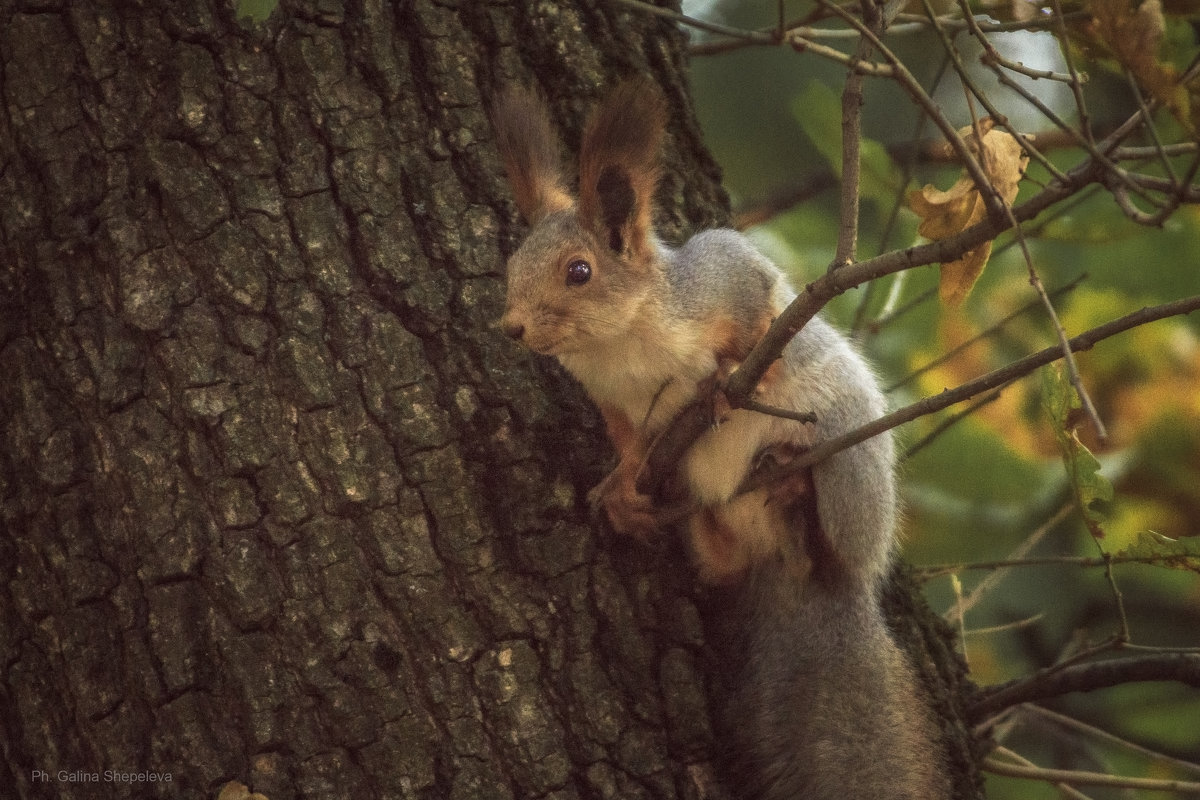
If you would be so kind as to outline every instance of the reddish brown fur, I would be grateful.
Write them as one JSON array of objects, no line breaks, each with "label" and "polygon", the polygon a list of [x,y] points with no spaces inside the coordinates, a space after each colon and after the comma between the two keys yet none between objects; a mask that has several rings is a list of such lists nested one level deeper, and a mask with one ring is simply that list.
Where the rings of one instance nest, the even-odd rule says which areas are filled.
[{"label": "reddish brown fur", "polygon": [[600,406],[599,409],[605,422],[608,436],[619,456],[623,461],[630,454],[635,454],[641,451],[641,438],[634,426],[625,414],[618,409]]},{"label": "reddish brown fur", "polygon": [[635,199],[635,208],[623,227],[623,239],[635,264],[649,266],[651,259],[651,232],[654,194],[659,175],[658,158],[667,118],[666,102],[658,87],[647,78],[635,78],[620,84],[605,99],[591,117],[583,136],[580,154],[580,182],[579,219],[595,231],[604,227],[604,211],[598,189],[601,177],[607,168],[616,168],[628,179]]},{"label": "reddish brown fur", "polygon": [[605,422],[608,436],[618,456],[618,465],[590,494],[591,502],[601,504],[615,530],[642,538],[647,538],[660,526],[651,498],[639,493],[636,488],[636,481],[645,459],[645,440],[625,414],[618,409],[600,406],[599,410]]},{"label": "reddish brown fur", "polygon": [[[794,528],[791,518],[802,495],[811,495],[810,477],[802,475],[790,481],[787,491],[777,491],[773,488],[755,490],[722,507],[705,507],[689,519],[689,532],[701,577],[710,585],[735,586],[745,578],[747,571],[763,558],[776,558],[798,586],[808,580],[813,564],[803,546],[787,534]],[[760,537],[748,551],[749,537]]]},{"label": "reddish brown fur", "polygon": [[[769,314],[764,314],[755,326],[749,327],[737,319],[727,316],[716,317],[710,323],[706,340],[714,343],[714,352],[718,361],[718,379],[723,383],[736,369],[767,331],[773,319]],[[758,384],[759,392],[781,378],[785,369],[784,361],[777,359],[766,371]]]},{"label": "reddish brown fur", "polygon": [[718,576],[718,583],[725,585],[735,584],[745,570],[744,560],[741,556],[742,551],[739,532],[730,530],[721,520],[716,510],[710,507],[697,512],[689,521],[689,530],[694,551],[703,558],[702,568],[709,576]]},{"label": "reddish brown fur", "polygon": [[545,105],[532,91],[522,88],[511,88],[506,90],[493,110],[492,119],[498,149],[504,161],[506,171],[518,208],[525,219],[532,225],[551,212],[569,207],[572,201],[565,187],[561,172],[558,137],[548,115]]}]

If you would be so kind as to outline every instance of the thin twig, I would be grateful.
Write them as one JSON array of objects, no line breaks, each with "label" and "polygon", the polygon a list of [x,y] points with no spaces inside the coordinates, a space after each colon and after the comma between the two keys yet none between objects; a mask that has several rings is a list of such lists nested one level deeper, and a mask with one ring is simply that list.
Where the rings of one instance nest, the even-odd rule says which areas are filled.
[{"label": "thin twig", "polygon": [[1132,74],[1126,69],[1126,76],[1143,118],[1144,125],[1153,143],[1153,148],[1158,159],[1173,186],[1172,190],[1168,191],[1169,200],[1153,213],[1146,213],[1137,208],[1133,203],[1124,187],[1113,187],[1114,200],[1128,218],[1138,224],[1150,227],[1159,227],[1176,210],[1183,201],[1184,192],[1182,187],[1191,181],[1194,170],[1189,174],[1186,183],[1181,183],[1166,152],[1149,108]]},{"label": "thin twig", "polygon": [[[863,75],[852,68],[848,74],[843,88],[841,102],[842,159],[839,233],[834,258],[828,269],[832,270],[853,263],[856,258],[859,220],[861,129],[861,111],[863,103]],[[856,60],[870,60],[872,47],[869,41],[864,37],[859,39],[854,55]],[[880,24],[878,10],[875,10],[876,25]]]},{"label": "thin twig", "polygon": [[652,5],[641,0],[612,0],[616,3],[630,10],[661,17],[692,28],[745,41],[754,44],[775,45],[779,44],[779,40],[772,32],[741,29],[688,16],[668,8]]},{"label": "thin twig", "polygon": [[1118,643],[1123,644],[1131,640],[1130,628],[1124,604],[1123,595],[1116,582],[1113,572],[1113,555],[1103,549],[1098,539],[1093,536],[1093,541],[1105,564],[1104,574],[1112,592],[1118,619],[1119,628],[1115,638]]},{"label": "thin twig", "polygon": [[955,425],[985,406],[999,399],[1002,395],[1002,390],[997,390],[975,401],[965,408],[949,416],[940,422],[928,433],[916,442],[908,446],[899,459],[900,463],[904,463],[930,444]]},{"label": "thin twig", "polygon": [[[965,601],[958,602],[944,615],[949,623],[962,620],[966,612],[979,603],[982,598],[995,588],[998,583],[1005,577],[1005,573],[997,571],[988,575],[978,584]],[[1009,558],[1022,558],[1029,552],[1071,512],[1071,506],[1065,506],[1060,509],[1022,541]]]},{"label": "thin twig", "polygon": [[958,639],[964,664],[970,669],[970,663],[967,650],[967,642],[965,624],[965,602],[961,582],[956,575],[951,575],[951,583],[955,600],[953,607],[956,613],[959,631]]},{"label": "thin twig", "polygon": [[[1013,229],[1027,267],[1028,279],[1042,304],[1051,323],[1063,354],[1063,362],[1067,370],[1069,379],[1080,401],[1083,412],[1092,423],[1098,439],[1102,444],[1108,440],[1107,430],[1084,384],[1066,334],[1052,301],[1046,290],[1034,265],[1032,256],[1021,227],[1014,218]],[[1011,207],[1006,211],[1011,217]]]},{"label": "thin twig", "polygon": [[1160,162],[1169,178],[1177,185],[1179,181],[1171,163],[1164,150],[1164,146],[1143,95],[1133,75],[1127,67],[1124,71],[1132,93],[1138,104],[1139,109],[1143,117],[1146,130],[1152,141]]},{"label": "thin twig", "polygon": [[[1115,161],[1130,160],[1142,160],[1160,155],[1173,156],[1178,156],[1196,153],[1200,148],[1200,143],[1194,141],[1174,143],[1159,146],[1133,147],[1135,146],[1117,148],[1110,154],[1110,158]],[[1188,181],[1180,182],[1186,185]]]},{"label": "thin twig", "polygon": [[[1069,379],[1076,392],[1084,412],[1093,425],[1101,442],[1107,441],[1107,431],[1082,381],[1077,364],[1067,343],[1067,336],[1051,300],[1046,291],[1034,264],[1033,258],[1020,223],[1013,217],[1010,204],[1000,198],[1000,204],[1010,219],[1016,240],[1026,264],[1030,282],[1045,309],[1062,349]],[[984,94],[971,82],[952,43],[939,28],[945,46],[952,54],[961,78],[988,108],[994,119],[998,115]],[[985,55],[998,57],[994,48],[983,33],[975,26],[971,11],[965,0],[959,0],[959,4],[967,20],[969,29],[985,50]],[[1047,166],[1056,179],[1061,180],[1061,173],[1030,145],[1026,144],[1025,150],[1038,158],[1043,165]],[[928,13],[933,17],[932,7],[929,0],[923,0]],[[1010,134],[1020,142],[1023,137],[1010,129]],[[1072,70],[1071,79],[1077,81],[1079,76]],[[998,66],[994,66],[993,70],[1003,79]],[[982,141],[982,137],[977,133],[977,140]],[[989,63],[985,56],[984,63]]]},{"label": "thin twig", "polygon": [[[974,24],[986,33],[1002,33],[1040,29],[1059,24],[1055,17],[1041,16],[1026,20],[1000,23],[984,20],[975,20]],[[960,31],[968,27],[969,23],[964,17],[945,15],[937,17],[937,22],[948,30]],[[925,14],[905,14],[897,14],[896,20],[901,23],[920,24],[923,29],[930,27],[932,23]],[[1081,21],[1091,18],[1090,13],[1086,11],[1068,12],[1064,18],[1068,21]]]},{"label": "thin twig", "polygon": [[754,400],[749,400],[742,403],[740,407],[744,409],[768,415],[809,424],[817,422],[817,415],[810,411],[797,411],[764,404]]},{"label": "thin twig", "polygon": [[[987,94],[976,84],[962,59],[958,49],[945,31],[934,21],[934,28],[943,44],[943,48],[951,59],[959,76],[960,80],[969,91],[986,109],[994,121],[1020,143],[1029,156],[1040,164],[1056,179],[1062,180],[1062,173],[1034,144],[1033,140],[1015,129],[1008,120],[991,101]],[[981,30],[977,27],[965,0],[959,0],[967,23],[967,29],[980,43],[986,53],[994,52],[994,48]],[[927,12],[932,20],[936,20],[930,0],[922,0]],[[977,141],[983,141],[977,134]],[[988,63],[985,56],[984,63]]]},{"label": "thin twig", "polygon": [[993,66],[994,71],[1000,83],[1019,95],[1060,130],[1069,136],[1078,146],[1082,148],[1098,163],[1104,166],[1116,181],[1137,192],[1149,202],[1154,201],[1132,184],[1124,170],[1093,142],[1087,130],[1087,135],[1065,121],[1051,108],[1023,85],[1013,80],[1001,70]]},{"label": "thin twig", "polygon": [[971,570],[992,570],[1016,567],[1051,566],[1102,567],[1109,563],[1146,564],[1160,564],[1164,559],[1160,556],[1146,556],[1112,555],[1110,559],[1081,556],[1048,556],[1021,558],[1010,558],[987,561],[932,565],[914,568],[913,573],[917,580],[926,581],[945,575]]},{"label": "thin twig", "polygon": [[[906,207],[907,190],[920,154],[919,148],[913,147],[891,154],[894,159],[900,162],[901,173],[893,202],[881,231],[875,254],[886,253],[902,209]],[[867,312],[877,284],[873,282],[868,283],[857,307],[851,329],[852,338],[861,340],[865,326],[872,334],[881,330],[883,318],[890,314],[898,303],[905,281],[905,273],[900,273],[892,280],[888,294],[876,320],[866,326]],[[929,122],[927,115],[918,108],[917,120],[908,142],[919,143]],[[944,57],[931,81],[931,92],[936,90],[950,64],[949,57]]]},{"label": "thin twig", "polygon": [[1021,629],[1035,625],[1045,617],[1044,613],[1040,612],[1023,619],[997,625],[980,628],[965,629],[961,635],[968,636],[981,636]]},{"label": "thin twig", "polygon": [[[1028,759],[1013,751],[1003,746],[997,745],[992,752],[1015,761],[1022,766],[1036,768],[1036,764]],[[1073,800],[1091,800],[1091,798],[1078,790],[1062,782],[1059,782],[1054,785],[1064,796]]]},{"label": "thin twig", "polygon": [[1052,0],[1054,12],[1053,18],[1057,21],[1057,39],[1071,78],[1070,85],[1073,93],[1079,118],[1079,126],[1083,133],[1084,140],[1090,145],[1095,142],[1090,122],[1090,116],[1082,90],[1083,81],[1074,65],[1070,33],[1067,28],[1066,21],[1059,0]]},{"label": "thin twig", "polygon": [[[918,368],[899,381],[886,388],[884,393],[890,393],[910,383],[927,372],[940,366],[978,342],[1000,333],[1011,322],[1039,305],[1040,300],[1034,300],[1013,311],[995,323],[938,357]],[[1070,282],[1051,291],[1050,296],[1055,299],[1073,290],[1087,277],[1087,273],[1082,273]]]},{"label": "thin twig", "polygon": [[[1028,77],[1037,80],[1047,80],[1065,83],[1070,83],[1076,79],[1071,74],[1060,73],[1049,70],[1031,68],[1020,62],[1015,62],[1006,58],[997,50],[993,47],[989,47],[981,58],[986,63],[991,62],[1005,69]],[[1087,76],[1079,75],[1078,80],[1084,80]]]},{"label": "thin twig", "polygon": [[[1010,224],[1008,214],[991,215],[953,236],[903,250],[890,252],[843,268],[807,285],[805,289],[771,325],[769,331],[730,378],[728,386],[732,403],[749,396],[768,367],[778,358],[787,342],[834,296],[868,281],[899,271],[926,264],[952,261],[1008,228]],[[1029,220],[1104,176],[1094,160],[1082,163],[1065,174],[1063,181],[1056,181],[1013,209],[1012,217],[1019,221]],[[1114,136],[1109,145],[1114,149],[1122,140]],[[939,112],[930,118],[939,119],[939,129],[945,121]],[[1128,135],[1123,126],[1117,130]],[[972,156],[971,162],[978,166]]]},{"label": "thin twig", "polygon": [[1143,756],[1156,764],[1200,777],[1200,765],[1164,754],[1118,736],[1110,732],[1068,716],[1035,704],[1024,704],[1018,710],[1023,715],[1035,716],[1078,733],[1088,736],[1101,742]]},{"label": "thin twig", "polygon": [[1073,785],[1098,786],[1158,791],[1175,792],[1187,794],[1200,794],[1200,783],[1170,780],[1115,776],[1104,773],[1031,767],[1006,763],[990,757],[983,761],[984,770],[995,774],[1043,781],[1057,784],[1064,783]]},{"label": "thin twig", "polygon": [[673,10],[634,0],[613,0],[626,8],[660,17],[691,28],[728,37],[732,43],[707,43],[689,48],[691,55],[703,55],[729,51],[741,46],[787,46],[799,52],[809,52],[848,67],[857,73],[882,77],[892,77],[894,71],[889,66],[855,58],[836,48],[813,41],[818,35],[830,38],[847,38],[844,34],[857,35],[854,31],[839,32],[838,36],[828,36],[829,32],[818,29],[790,29],[781,36],[777,29],[762,31],[737,28],[692,17]]},{"label": "thin twig", "polygon": [[[788,467],[798,470],[820,462],[833,454],[900,425],[975,396],[981,393],[1007,384],[1061,358],[1062,350],[1058,347],[1050,347],[952,389],[948,389],[879,418],[855,430],[819,443],[788,463]],[[1151,321],[1181,314],[1186,314],[1200,309],[1200,296],[1193,296],[1158,306],[1144,308],[1092,329],[1068,340],[1067,345],[1073,351],[1089,349],[1099,341]]]},{"label": "thin twig", "polygon": [[[826,169],[806,178],[793,188],[782,191],[754,204],[743,207],[736,212],[734,227],[739,230],[763,223],[783,212],[805,202],[838,183],[832,169]],[[911,168],[917,164],[957,163],[954,153],[944,140],[919,140],[919,134],[904,142],[888,145],[886,149],[890,157],[904,168],[900,180],[902,198],[903,188],[911,176]],[[1026,134],[1023,142],[1035,142],[1043,153],[1059,148],[1080,146],[1078,141],[1055,129]],[[1147,159],[1158,155],[1158,149],[1150,147],[1121,147],[1111,151],[1107,157],[1111,162]],[[1159,177],[1156,184],[1147,184],[1145,175],[1125,174],[1128,180],[1145,189],[1155,191],[1172,191],[1172,185]],[[1163,146],[1168,156],[1195,154],[1200,148],[1200,143],[1182,142]],[[1184,195],[1183,202],[1194,202],[1198,199],[1193,192]],[[918,127],[923,127],[926,119],[922,113],[918,113]],[[941,75],[940,70],[930,86],[937,86]],[[882,252],[887,248],[885,238],[876,252]],[[995,254],[1014,243],[1010,242],[997,248]],[[949,59],[943,61],[943,66],[949,66]],[[1190,181],[1184,180],[1180,185],[1187,186]]]},{"label": "thin twig", "polygon": [[828,0],[819,0],[822,7],[828,9],[860,32],[883,57],[892,69],[893,77],[937,126],[984,197],[990,212],[998,213],[1000,210],[996,202],[999,198],[985,189],[991,186],[983,169],[966,143],[946,117],[938,105],[923,88],[904,64],[867,26],[844,9]]},{"label": "thin twig", "polygon": [[848,55],[842,51],[835,48],[819,44],[794,32],[789,32],[785,38],[785,43],[798,53],[811,53],[843,65],[855,73],[874,77],[895,78],[895,65],[882,64]]}]

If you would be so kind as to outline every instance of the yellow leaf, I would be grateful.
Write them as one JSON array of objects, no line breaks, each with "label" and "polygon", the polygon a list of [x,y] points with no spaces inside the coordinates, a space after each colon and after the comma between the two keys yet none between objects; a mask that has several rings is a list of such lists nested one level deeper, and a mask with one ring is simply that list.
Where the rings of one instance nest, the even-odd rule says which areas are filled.
[{"label": "yellow leaf", "polygon": [[939,286],[939,296],[944,304],[954,307],[960,306],[986,267],[993,244],[989,241],[969,251],[956,261],[943,264],[941,268]]},{"label": "yellow leaf", "polygon": [[951,189],[943,191],[929,185],[911,193],[909,197],[910,206],[922,219],[917,232],[932,240],[944,238],[955,234],[978,221],[987,213],[981,201],[982,199],[971,178],[963,176]]},{"label": "yellow leaf", "polygon": [[[965,171],[953,187],[944,191],[928,185],[909,194],[909,205],[922,219],[917,232],[931,240],[938,240],[954,235],[983,220],[987,214],[987,206],[973,180]],[[982,136],[977,136],[974,126],[963,128],[959,133],[978,160],[990,184],[1007,205],[1015,199],[1028,158],[1020,142],[1007,132],[995,130],[990,119],[981,120],[979,130]],[[960,305],[982,273],[990,256],[992,242],[987,242],[961,255],[958,260],[942,264],[939,294],[944,304],[954,306]]]}]

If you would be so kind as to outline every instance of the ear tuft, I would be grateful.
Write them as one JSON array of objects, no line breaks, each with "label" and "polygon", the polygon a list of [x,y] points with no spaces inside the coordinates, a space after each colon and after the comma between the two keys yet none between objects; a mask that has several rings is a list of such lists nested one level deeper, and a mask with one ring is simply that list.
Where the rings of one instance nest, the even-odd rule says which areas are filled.
[{"label": "ear tuft", "polygon": [[628,174],[617,166],[609,166],[602,171],[597,181],[596,189],[603,226],[608,234],[608,247],[615,252],[622,253],[627,243],[621,233],[625,223],[635,215],[637,206],[637,199]]},{"label": "ear tuft", "polygon": [[502,157],[517,206],[525,220],[533,224],[554,211],[570,207],[572,200],[564,185],[561,169],[558,138],[545,104],[532,90],[521,87],[509,87],[503,91],[492,112],[492,121],[497,147]]},{"label": "ear tuft", "polygon": [[621,83],[606,97],[592,115],[584,132],[580,155],[580,181],[579,216],[582,223],[612,247],[635,256],[647,257],[650,253],[653,200],[659,173],[659,154],[667,117],[666,101],[658,87],[647,78],[639,77]]}]

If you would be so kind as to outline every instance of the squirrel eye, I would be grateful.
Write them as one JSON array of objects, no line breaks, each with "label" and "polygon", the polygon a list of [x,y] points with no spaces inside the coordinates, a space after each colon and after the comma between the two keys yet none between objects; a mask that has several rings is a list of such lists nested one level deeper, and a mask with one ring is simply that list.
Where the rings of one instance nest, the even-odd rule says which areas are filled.
[{"label": "squirrel eye", "polygon": [[592,269],[590,265],[587,261],[580,259],[574,259],[568,263],[566,270],[566,284],[569,286],[578,286],[586,283],[590,280],[592,273]]}]

